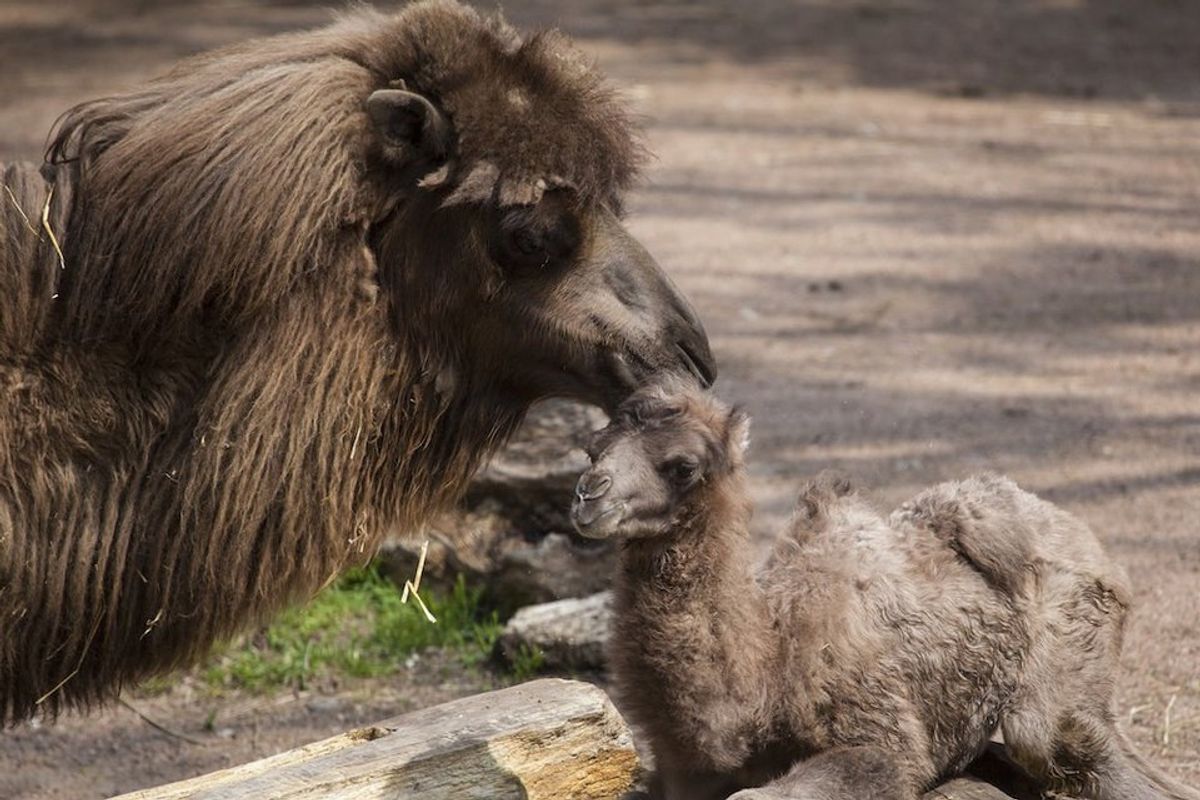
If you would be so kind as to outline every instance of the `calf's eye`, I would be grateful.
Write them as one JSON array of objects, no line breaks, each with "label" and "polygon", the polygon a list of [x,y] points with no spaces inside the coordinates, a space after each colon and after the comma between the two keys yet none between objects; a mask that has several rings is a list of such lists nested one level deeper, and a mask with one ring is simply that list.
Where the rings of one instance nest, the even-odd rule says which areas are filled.
[{"label": "calf's eye", "polygon": [[677,484],[681,485],[685,485],[691,482],[696,476],[698,472],[698,464],[692,461],[684,459],[678,459],[668,463],[666,471],[671,480]]}]

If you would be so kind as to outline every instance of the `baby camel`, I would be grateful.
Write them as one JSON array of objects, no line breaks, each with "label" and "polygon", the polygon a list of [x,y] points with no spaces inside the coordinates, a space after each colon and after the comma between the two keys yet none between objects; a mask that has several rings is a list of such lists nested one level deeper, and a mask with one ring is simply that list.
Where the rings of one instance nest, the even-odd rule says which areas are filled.
[{"label": "baby camel", "polygon": [[911,800],[973,761],[999,726],[1013,758],[1049,789],[1097,800],[1197,800],[1200,796],[1139,760],[1115,725],[1111,702],[1125,615],[1131,600],[1126,580],[1082,522],[1001,477],[985,476],[929,488],[884,520],[839,479],[819,478],[801,493],[794,521],[764,568],[757,571],[747,528],[752,510],[746,491],[743,460],[749,419],[699,390],[651,388],[635,393],[594,441],[591,467],[580,479],[572,515],[582,535],[622,539],[611,656],[622,707],[650,738],[665,799]]}]

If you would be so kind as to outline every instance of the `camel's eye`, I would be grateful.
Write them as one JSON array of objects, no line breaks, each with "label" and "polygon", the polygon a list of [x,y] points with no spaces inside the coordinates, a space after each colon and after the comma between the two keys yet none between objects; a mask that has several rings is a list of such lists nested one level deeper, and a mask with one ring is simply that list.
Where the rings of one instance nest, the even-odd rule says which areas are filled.
[{"label": "camel's eye", "polygon": [[522,260],[527,259],[532,263],[541,264],[548,260],[545,240],[533,231],[521,228],[513,231],[509,236],[509,249],[516,254],[521,255]]},{"label": "camel's eye", "polygon": [[523,220],[514,224],[503,224],[492,246],[492,257],[507,272],[516,276],[535,275],[554,265],[558,261],[551,249],[551,243],[546,231],[533,226]]},{"label": "camel's eye", "polygon": [[665,473],[672,482],[680,486],[685,486],[694,481],[699,471],[699,463],[689,458],[676,458],[667,462],[665,466]]},{"label": "camel's eye", "polygon": [[491,257],[504,269],[517,277],[539,275],[568,262],[580,244],[581,236],[580,224],[571,211],[563,207],[561,201],[549,196],[537,205],[516,207],[499,210],[490,244]]},{"label": "camel's eye", "polygon": [[512,246],[514,250],[525,256],[537,256],[545,253],[544,244],[535,235],[528,231],[524,230],[518,230],[512,233]]}]

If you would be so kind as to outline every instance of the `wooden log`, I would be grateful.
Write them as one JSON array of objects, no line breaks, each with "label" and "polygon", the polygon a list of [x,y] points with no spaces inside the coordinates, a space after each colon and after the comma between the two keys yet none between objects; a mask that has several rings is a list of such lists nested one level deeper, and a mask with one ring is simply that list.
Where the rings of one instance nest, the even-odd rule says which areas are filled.
[{"label": "wooden log", "polygon": [[641,770],[629,730],[603,691],[584,683],[548,678],[414,712],[247,764],[152,789],[122,795],[117,800],[355,800],[383,799],[465,800],[614,800],[632,788]]}]

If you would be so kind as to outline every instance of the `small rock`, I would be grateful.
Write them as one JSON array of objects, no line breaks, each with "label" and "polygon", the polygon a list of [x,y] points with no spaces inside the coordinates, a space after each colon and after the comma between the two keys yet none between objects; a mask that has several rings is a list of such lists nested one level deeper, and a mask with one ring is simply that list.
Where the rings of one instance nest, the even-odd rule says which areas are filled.
[{"label": "small rock", "polygon": [[552,669],[574,669],[591,670],[602,669],[606,664],[605,649],[612,612],[610,592],[601,592],[585,598],[563,600],[522,608],[510,619],[497,644],[500,655],[511,663],[524,648],[541,651],[544,657],[543,666]]},{"label": "small rock", "polygon": [[605,543],[581,542],[577,536],[554,532],[532,542],[516,541],[498,558],[492,579],[497,587],[503,587],[504,598],[511,604],[542,603],[562,599],[586,596],[608,588],[616,568],[616,554],[610,542]]}]

